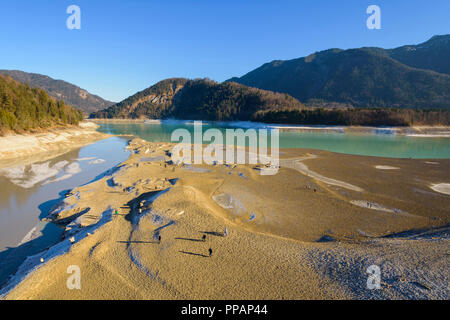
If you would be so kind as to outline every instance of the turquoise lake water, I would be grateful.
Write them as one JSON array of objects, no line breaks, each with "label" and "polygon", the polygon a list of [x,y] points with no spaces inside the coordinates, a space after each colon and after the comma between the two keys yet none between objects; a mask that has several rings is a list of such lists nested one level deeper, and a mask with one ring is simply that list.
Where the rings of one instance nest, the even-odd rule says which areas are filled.
[{"label": "turquoise lake water", "polygon": [[[395,131],[388,129],[375,129],[369,133],[344,133],[340,127],[332,130],[309,130],[305,131],[291,130],[281,130],[279,140],[280,148],[306,148],[324,150],[340,153],[371,156],[398,158],[441,159],[450,159],[450,137],[414,137],[395,134]],[[104,133],[133,135],[152,142],[171,142],[172,132],[176,129],[183,128],[188,130],[193,137],[194,128],[193,122],[183,121],[163,121],[159,124],[136,123],[116,124],[101,124],[98,130]],[[241,128],[246,129],[251,127],[264,129],[265,125],[245,123],[204,122],[202,128],[203,132],[210,128],[217,128],[224,132],[228,128]]]}]

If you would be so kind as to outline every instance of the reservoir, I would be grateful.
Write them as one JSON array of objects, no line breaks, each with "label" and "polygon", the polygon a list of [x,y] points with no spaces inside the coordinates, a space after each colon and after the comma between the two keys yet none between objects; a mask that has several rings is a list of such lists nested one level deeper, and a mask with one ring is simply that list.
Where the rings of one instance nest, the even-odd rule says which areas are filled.
[{"label": "reservoir", "polygon": [[56,225],[42,221],[52,207],[63,199],[67,191],[95,180],[108,170],[129,158],[129,152],[125,150],[128,139],[116,137],[112,137],[86,146],[42,162],[38,161],[28,165],[21,165],[0,169],[0,182],[1,186],[0,201],[0,286],[6,279],[21,263],[26,257],[37,253],[59,241],[62,230]]},{"label": "reservoir", "polygon": [[[323,150],[340,153],[369,156],[396,158],[431,159],[450,159],[450,133],[446,131],[446,136],[428,137],[411,136],[398,134],[391,128],[371,128],[367,133],[346,133],[342,127],[330,128],[312,127],[308,129],[298,127],[302,130],[295,130],[286,128],[279,131],[279,142],[280,148],[303,148]],[[164,120],[159,123],[114,123],[100,124],[99,131],[110,134],[118,134],[133,135],[152,142],[171,142],[171,135],[174,130],[181,128],[188,130],[193,137],[194,128],[193,121]],[[254,129],[266,128],[270,130],[274,126],[244,122],[203,122],[202,131],[215,127],[225,133],[225,129],[232,128]]]}]

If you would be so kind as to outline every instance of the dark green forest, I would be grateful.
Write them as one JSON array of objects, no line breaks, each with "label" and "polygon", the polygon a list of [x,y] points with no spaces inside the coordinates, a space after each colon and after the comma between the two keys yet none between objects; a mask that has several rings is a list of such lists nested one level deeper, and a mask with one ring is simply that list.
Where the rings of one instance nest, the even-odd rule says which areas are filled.
[{"label": "dark green forest", "polygon": [[259,111],[254,114],[252,121],[271,123],[294,124],[329,125],[362,126],[402,126],[425,125],[450,125],[450,110],[428,110],[396,109],[392,108],[386,109],[375,108],[371,109],[353,108],[309,108],[307,109],[295,109],[273,110]]},{"label": "dark green forest", "polygon": [[17,70],[0,70],[0,75],[10,76],[15,80],[28,85],[33,88],[36,87],[45,90],[48,95],[56,99],[61,99],[65,101],[65,103],[83,111],[87,115],[92,112],[103,109],[112,105],[113,103],[86,91],[77,86],[62,80],[57,80],[53,79],[48,76],[34,73],[30,73]]},{"label": "dark green forest", "polygon": [[230,120],[250,120],[255,112],[261,110],[276,109],[288,106],[292,108],[301,108],[305,107],[299,101],[288,95],[248,87],[235,83],[220,83],[207,79],[201,79],[191,80],[179,78],[174,78],[161,81],[151,87],[140,92],[109,108],[91,114],[90,118],[156,118],[160,119],[169,118],[211,120],[225,121]]},{"label": "dark green forest", "polygon": [[285,107],[295,108],[299,109],[305,107],[299,101],[288,95],[248,87],[235,83],[219,83],[209,80],[201,79],[203,80],[196,80],[188,81],[182,90],[180,90],[178,99],[171,111],[170,116],[182,119],[190,119],[213,120],[222,121],[251,120],[255,112],[262,110],[277,109]]},{"label": "dark green forest", "polygon": [[49,96],[44,90],[36,88],[31,88],[27,85],[18,82],[9,77],[0,76],[0,134],[3,135],[10,132],[20,133],[34,130],[66,125],[77,125],[83,118],[83,113],[79,110],[67,105],[61,100],[57,100]]}]

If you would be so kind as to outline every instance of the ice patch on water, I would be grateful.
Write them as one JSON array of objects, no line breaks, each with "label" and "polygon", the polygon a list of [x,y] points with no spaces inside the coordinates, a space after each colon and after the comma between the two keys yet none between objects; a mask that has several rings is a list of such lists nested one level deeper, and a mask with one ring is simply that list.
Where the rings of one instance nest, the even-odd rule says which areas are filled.
[{"label": "ice patch on water", "polygon": [[88,164],[101,164],[106,162],[106,160],[102,159],[97,159],[95,160],[89,161]]},{"label": "ice patch on water", "polygon": [[57,165],[59,166],[51,167],[49,166],[50,162],[46,162],[41,164],[32,164],[28,172],[24,174],[21,178],[16,179],[12,179],[11,182],[21,187],[26,188],[31,188],[37,184],[57,175],[59,173],[61,164]]},{"label": "ice patch on water", "polygon": [[81,172],[81,169],[78,163],[76,162],[74,162],[67,166],[67,168],[65,170],[66,173],[71,174],[76,174]]},{"label": "ice patch on water", "polygon": [[65,168],[64,173],[62,176],[49,180],[46,181],[42,184],[45,185],[51,183],[62,181],[70,178],[75,174],[80,173],[81,171],[81,169],[78,163],[79,162],[75,162],[70,164]]},{"label": "ice patch on water", "polygon": [[64,168],[69,162],[65,160],[58,162],[52,166],[53,169],[60,170]]},{"label": "ice patch on water", "polygon": [[[30,188],[57,175],[67,166],[65,172],[72,175],[81,171],[78,163],[73,163],[68,165],[69,162],[64,160],[56,163],[50,167],[50,161],[42,163],[38,163],[32,164],[28,167],[22,165],[10,168],[1,169],[0,173],[10,180],[14,184],[23,188]],[[62,177],[51,181],[53,182],[63,180]],[[65,180],[68,177],[64,177]],[[46,182],[45,184],[50,182]]]},{"label": "ice patch on water", "polygon": [[77,161],[87,161],[96,159],[96,157],[83,157],[85,158],[80,158],[74,159]]},{"label": "ice patch on water", "polygon": [[71,178],[74,175],[70,174],[65,174],[57,178],[45,181],[43,184],[44,185],[51,183],[58,182]]},{"label": "ice patch on water", "polygon": [[25,243],[35,239],[42,235],[43,234],[39,231],[37,226],[33,227],[25,236],[17,245],[18,246],[19,246]]},{"label": "ice patch on water", "polygon": [[4,175],[6,178],[11,179],[22,179],[25,174],[25,166],[17,166],[17,167],[2,169],[0,170],[0,174]]}]

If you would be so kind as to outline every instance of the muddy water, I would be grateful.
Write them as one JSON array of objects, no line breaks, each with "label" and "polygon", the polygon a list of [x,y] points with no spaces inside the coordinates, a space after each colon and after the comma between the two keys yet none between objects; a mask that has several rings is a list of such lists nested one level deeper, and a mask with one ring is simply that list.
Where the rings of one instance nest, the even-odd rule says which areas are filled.
[{"label": "muddy water", "polygon": [[92,144],[45,161],[37,161],[28,165],[19,165],[0,169],[0,286],[27,256],[35,254],[60,240],[61,230],[56,225],[42,221],[52,207],[64,198],[65,193],[69,190],[92,181],[109,169],[129,158],[129,152],[125,150],[127,139],[116,137],[112,137]]}]

